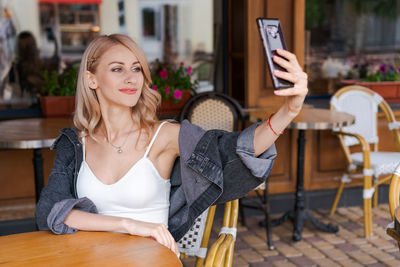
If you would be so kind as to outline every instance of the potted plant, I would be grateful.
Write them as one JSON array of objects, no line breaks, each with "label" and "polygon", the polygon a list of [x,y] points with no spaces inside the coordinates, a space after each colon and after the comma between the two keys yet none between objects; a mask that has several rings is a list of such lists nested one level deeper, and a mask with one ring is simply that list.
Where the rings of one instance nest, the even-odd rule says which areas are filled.
[{"label": "potted plant", "polygon": [[77,67],[66,68],[60,75],[55,71],[50,72],[46,70],[43,72],[43,76],[44,84],[41,89],[41,98],[40,96],[42,113],[44,117],[65,116],[69,116],[73,113],[75,106],[75,96],[77,79],[78,69]]},{"label": "potted plant", "polygon": [[162,97],[162,103],[158,110],[158,115],[165,115],[178,114],[184,105],[189,100],[192,91],[199,85],[197,80],[192,80],[192,66],[186,66],[182,63],[178,66],[161,62],[157,60],[151,65],[152,82],[153,80],[152,89],[160,93]]},{"label": "potted plant", "polygon": [[388,102],[396,102],[400,101],[400,58],[392,57],[386,59],[381,57],[377,58],[371,57],[368,58],[364,57],[359,58],[350,58],[350,70],[346,78],[347,79],[341,82],[348,85],[353,84],[364,86],[378,93]]}]

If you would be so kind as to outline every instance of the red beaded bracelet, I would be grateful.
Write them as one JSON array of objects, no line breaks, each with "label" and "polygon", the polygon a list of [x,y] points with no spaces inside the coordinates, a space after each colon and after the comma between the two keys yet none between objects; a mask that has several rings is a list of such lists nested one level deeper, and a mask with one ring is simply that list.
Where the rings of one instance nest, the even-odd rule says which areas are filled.
[{"label": "red beaded bracelet", "polygon": [[267,123],[272,132],[277,136],[279,136],[279,135],[284,133],[284,130],[281,130],[283,131],[279,134],[277,134],[277,133],[272,127],[270,121],[273,116],[275,113],[272,113],[269,117]]}]

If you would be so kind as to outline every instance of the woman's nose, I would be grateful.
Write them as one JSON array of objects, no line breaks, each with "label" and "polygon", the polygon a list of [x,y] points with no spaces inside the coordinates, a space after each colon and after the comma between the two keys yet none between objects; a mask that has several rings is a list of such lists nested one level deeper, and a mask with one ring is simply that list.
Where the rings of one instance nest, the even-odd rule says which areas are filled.
[{"label": "woman's nose", "polygon": [[137,75],[134,73],[128,73],[125,81],[127,83],[135,84],[137,80]]}]

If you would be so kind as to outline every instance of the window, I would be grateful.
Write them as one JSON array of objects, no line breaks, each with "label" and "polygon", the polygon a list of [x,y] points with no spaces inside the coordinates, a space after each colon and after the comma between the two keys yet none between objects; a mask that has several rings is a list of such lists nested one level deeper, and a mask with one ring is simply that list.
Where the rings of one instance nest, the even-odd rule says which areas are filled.
[{"label": "window", "polygon": [[157,27],[156,14],[155,9],[151,8],[143,8],[142,11],[142,20],[143,26],[142,30],[143,32],[143,36],[146,38],[155,38],[159,40],[160,38],[157,34]]},{"label": "window", "polygon": [[[385,64],[397,60],[400,49],[400,19],[396,0],[379,1],[373,0],[306,0],[306,66],[310,81],[310,88],[311,94],[330,94],[343,85],[341,79],[367,79],[370,72],[380,64]],[[356,69],[360,64],[366,64],[365,74]]]}]

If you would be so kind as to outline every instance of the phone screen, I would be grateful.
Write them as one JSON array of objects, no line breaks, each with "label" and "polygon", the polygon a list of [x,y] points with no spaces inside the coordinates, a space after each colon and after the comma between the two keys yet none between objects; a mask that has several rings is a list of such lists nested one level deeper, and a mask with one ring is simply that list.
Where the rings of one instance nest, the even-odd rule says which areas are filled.
[{"label": "phone screen", "polygon": [[273,62],[272,58],[276,53],[276,49],[280,48],[286,50],[286,46],[279,19],[263,18],[257,18],[257,23],[266,58],[267,63],[269,68],[272,81],[275,89],[287,88],[295,86],[291,82],[278,78],[273,75],[273,71],[276,69],[286,71],[281,67]]}]

